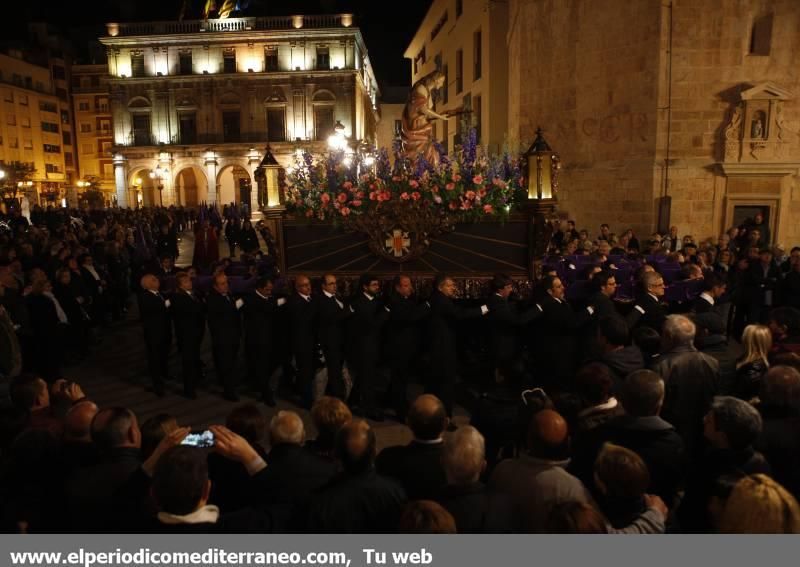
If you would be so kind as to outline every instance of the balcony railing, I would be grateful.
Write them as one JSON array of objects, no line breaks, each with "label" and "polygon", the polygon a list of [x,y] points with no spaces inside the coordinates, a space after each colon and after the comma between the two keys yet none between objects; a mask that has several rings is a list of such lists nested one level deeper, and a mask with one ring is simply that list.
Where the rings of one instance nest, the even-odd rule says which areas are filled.
[{"label": "balcony railing", "polygon": [[345,28],[355,26],[355,17],[350,14],[338,14],[336,15],[313,15],[269,17],[255,17],[183,21],[170,21],[115,23],[107,23],[107,32],[110,37],[117,37],[189,34],[207,32],[236,32],[272,30]]},{"label": "balcony railing", "polygon": [[133,147],[167,145],[201,145],[235,143],[249,143],[262,145],[267,143],[265,133],[245,132],[234,135],[225,135],[221,133],[188,135],[182,137],[180,134],[176,134],[171,137],[169,143],[161,143],[155,135],[144,133],[132,133],[127,136],[125,146]]}]

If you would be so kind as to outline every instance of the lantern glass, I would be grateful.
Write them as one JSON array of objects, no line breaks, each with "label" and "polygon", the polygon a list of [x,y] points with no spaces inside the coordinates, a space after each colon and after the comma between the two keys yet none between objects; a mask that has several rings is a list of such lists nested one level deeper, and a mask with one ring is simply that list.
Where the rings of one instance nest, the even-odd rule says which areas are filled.
[{"label": "lantern glass", "polygon": [[279,168],[273,167],[267,167],[265,170],[265,178],[267,189],[267,207],[275,207],[280,206]]}]

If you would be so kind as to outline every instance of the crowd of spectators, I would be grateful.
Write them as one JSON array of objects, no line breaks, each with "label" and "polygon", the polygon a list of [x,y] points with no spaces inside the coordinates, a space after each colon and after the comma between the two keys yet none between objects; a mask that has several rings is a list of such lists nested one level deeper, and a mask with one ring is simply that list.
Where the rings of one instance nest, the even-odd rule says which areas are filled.
[{"label": "crowd of spectators", "polygon": [[[700,295],[667,306],[659,262],[640,257],[635,277],[636,296],[624,302],[615,298],[617,264],[632,255],[633,234],[623,236],[622,254],[604,250],[614,239],[606,225],[588,248],[597,263],[585,276],[592,293],[570,303],[558,268],[545,275],[530,298],[516,298],[510,277],[495,275],[486,299],[467,306],[456,301],[454,279],[440,273],[429,298],[418,297],[408,276],[397,276],[382,299],[380,279],[366,274],[348,300],[339,296],[335,275],[324,274],[317,291],[305,275],[274,293],[270,275],[254,273],[252,292],[233,293],[223,264],[211,274],[208,295],[192,287],[198,277],[159,262],[159,232],[167,257],[180,233],[176,211],[161,209],[70,215],[63,211],[46,211],[38,228],[10,218],[11,234],[4,235],[2,299],[11,354],[3,359],[12,405],[4,410],[0,433],[2,530],[16,532],[591,533],[799,533],[800,525],[800,313],[791,302],[790,276],[800,273],[800,248],[785,262],[763,247],[770,239],[764,228],[747,228],[748,242],[758,236],[757,258],[728,242],[698,246],[671,233],[646,256],[674,255],[686,277],[703,281]],[[210,425],[215,445],[205,449],[184,444],[194,424],[164,413],[141,423],[128,407],[97,407],[75,382],[64,381],[52,356],[53,328],[31,326],[28,340],[19,315],[50,311],[50,321],[68,325],[75,306],[47,289],[74,258],[84,286],[95,282],[102,292],[74,298],[86,320],[85,357],[101,334],[91,331],[125,315],[132,289],[137,291],[155,393],[168,377],[162,365],[175,331],[184,373],[184,394],[191,399],[202,372],[199,347],[207,321],[217,377],[228,399],[237,400],[236,364],[242,343],[248,369],[268,406],[275,406],[273,375],[280,368],[310,412],[316,436],[311,440],[300,413],[265,409],[251,403],[236,406],[223,425]],[[384,405],[409,427],[413,441],[379,451],[374,422],[384,419]],[[471,384],[470,425],[454,426],[453,413],[458,377],[470,379],[472,365],[482,376]],[[552,241],[567,264],[574,254],[574,225]],[[418,377],[428,391],[407,402],[408,383]],[[219,230],[202,213],[194,219],[196,230]],[[321,370],[327,375],[327,395],[313,387]],[[725,250],[736,260],[726,269],[715,269]],[[61,341],[67,354],[81,355],[81,346]],[[130,261],[110,269],[123,247]],[[174,280],[175,292],[163,295],[160,285]],[[47,362],[35,356],[46,340]],[[387,375],[384,399],[379,378]]]}]

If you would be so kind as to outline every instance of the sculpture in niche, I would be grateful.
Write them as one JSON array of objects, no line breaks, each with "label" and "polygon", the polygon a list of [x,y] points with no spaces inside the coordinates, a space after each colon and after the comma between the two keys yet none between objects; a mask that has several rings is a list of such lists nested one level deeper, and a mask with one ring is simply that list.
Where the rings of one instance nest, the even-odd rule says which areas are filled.
[{"label": "sculpture in niche", "polygon": [[751,139],[766,139],[766,134],[764,126],[765,118],[765,114],[761,111],[756,112],[752,121],[751,134]]}]

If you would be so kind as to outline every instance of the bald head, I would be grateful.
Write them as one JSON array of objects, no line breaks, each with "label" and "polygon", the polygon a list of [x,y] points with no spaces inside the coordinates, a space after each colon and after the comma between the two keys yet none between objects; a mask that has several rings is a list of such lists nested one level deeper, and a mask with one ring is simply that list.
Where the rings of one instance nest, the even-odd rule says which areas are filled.
[{"label": "bald head", "polygon": [[91,443],[91,423],[98,411],[97,405],[94,402],[88,401],[82,401],[70,408],[65,417],[64,422],[64,441],[76,443]]},{"label": "bald head", "polygon": [[288,444],[301,445],[305,440],[305,434],[303,421],[298,414],[292,411],[279,411],[271,421],[270,426],[270,442],[273,447],[279,444]]},{"label": "bald head", "polygon": [[440,438],[448,424],[446,409],[440,399],[435,396],[428,394],[424,394],[415,399],[409,410],[407,420],[409,426],[417,439],[422,440],[434,440]]},{"label": "bald head", "polygon": [[146,290],[150,290],[155,291],[159,289],[160,283],[157,277],[151,274],[147,274],[141,277],[140,283],[141,287]]},{"label": "bald head", "polygon": [[554,460],[560,460],[566,458],[568,449],[568,427],[566,422],[560,414],[552,410],[541,410],[534,415],[531,421],[528,432],[528,448],[534,456],[545,459]]},{"label": "bald head", "polygon": [[354,474],[369,470],[373,465],[376,453],[376,439],[374,433],[366,421],[358,419],[350,421],[341,428],[337,437],[337,455],[340,460],[345,471]]}]

